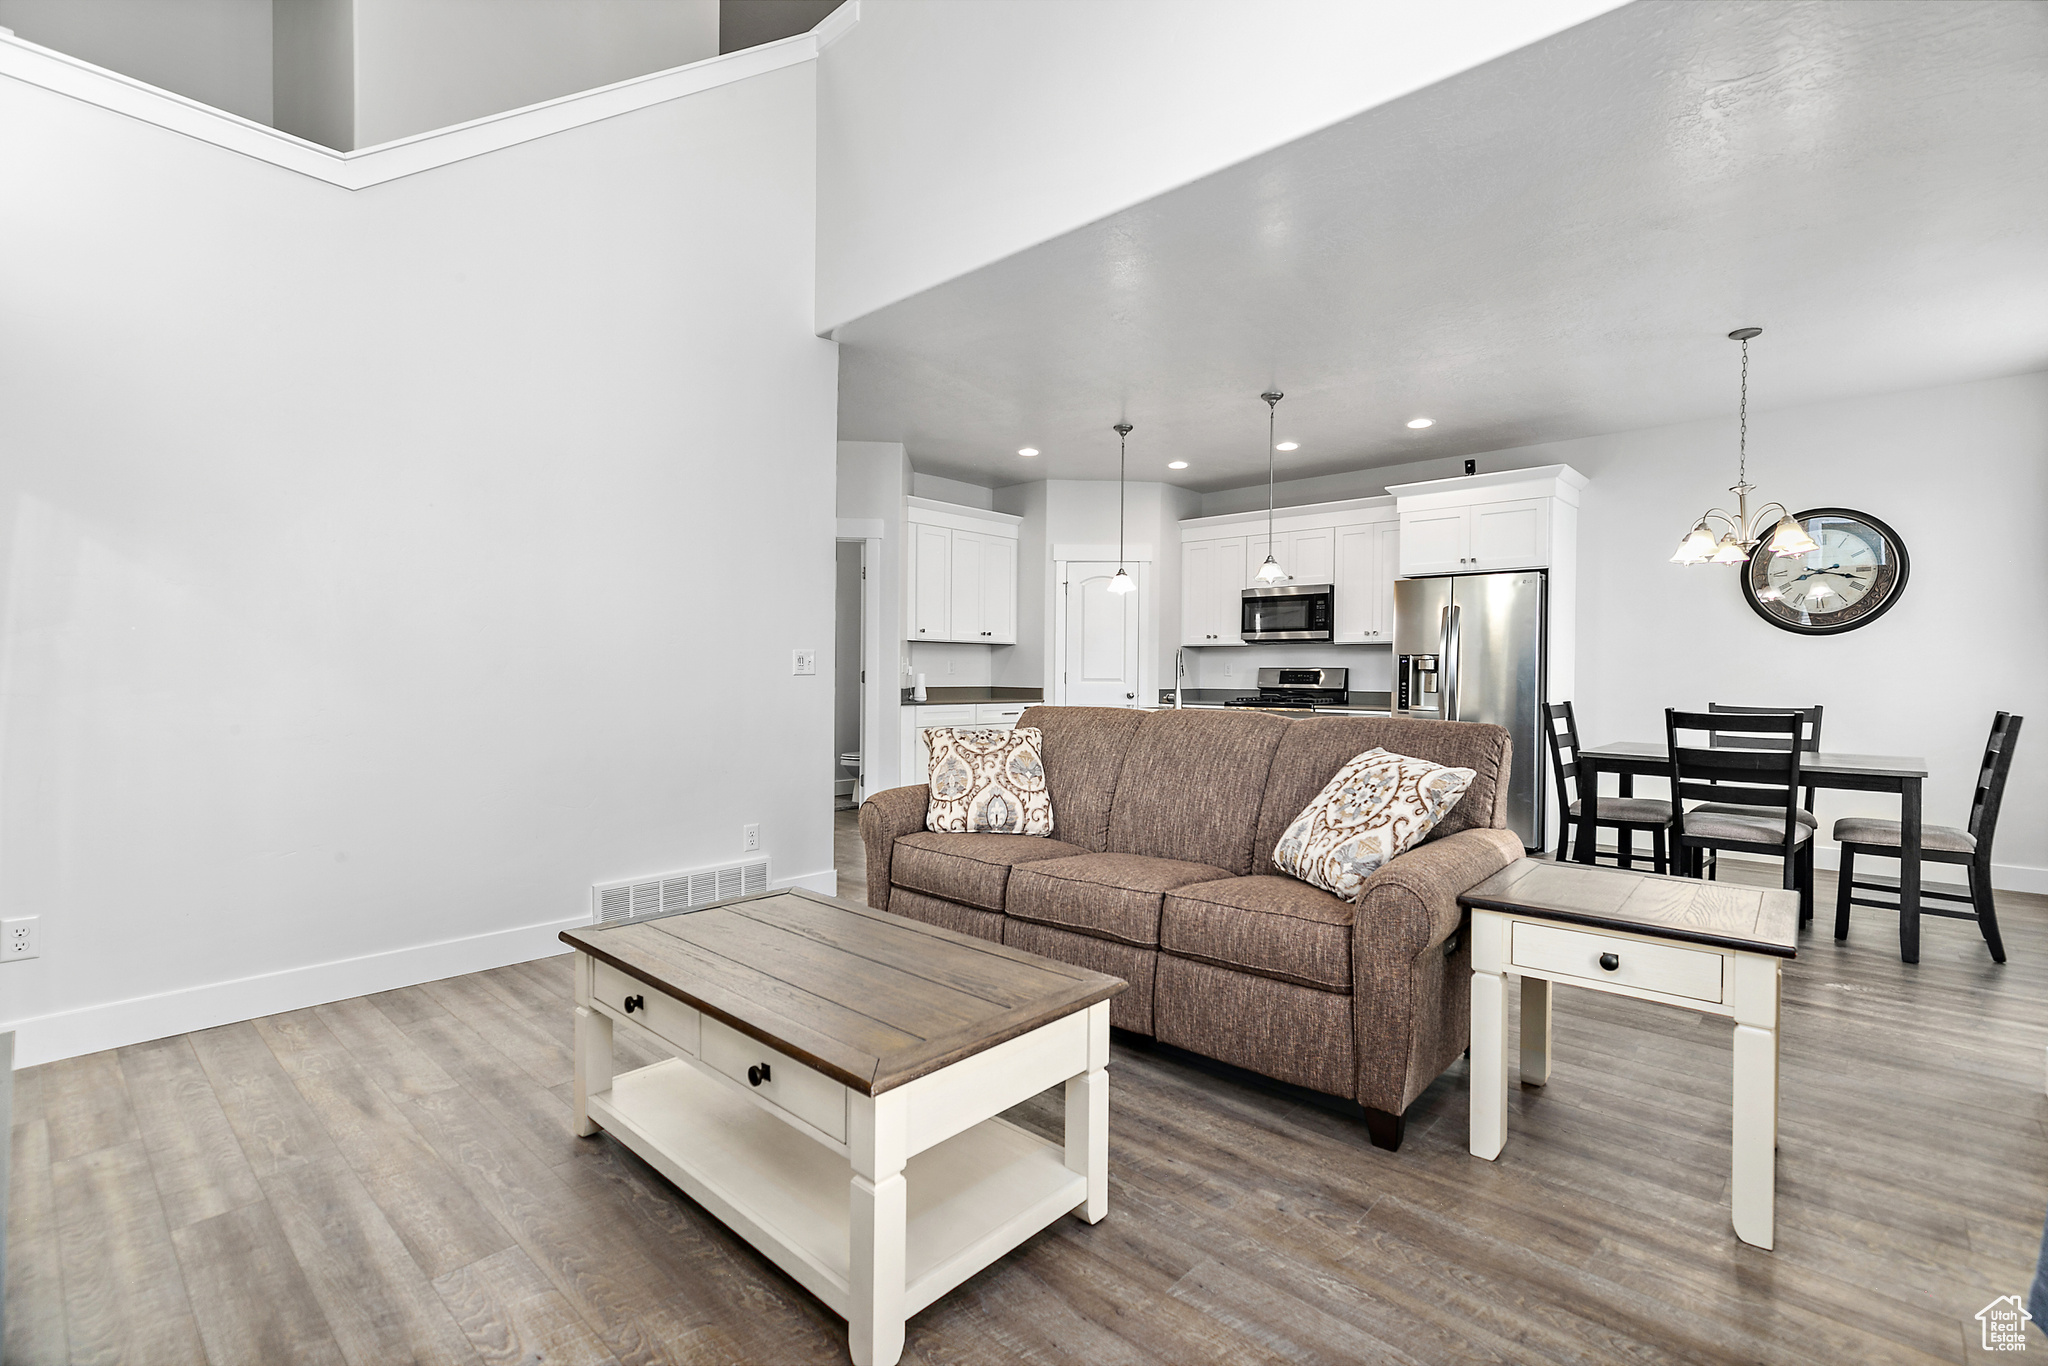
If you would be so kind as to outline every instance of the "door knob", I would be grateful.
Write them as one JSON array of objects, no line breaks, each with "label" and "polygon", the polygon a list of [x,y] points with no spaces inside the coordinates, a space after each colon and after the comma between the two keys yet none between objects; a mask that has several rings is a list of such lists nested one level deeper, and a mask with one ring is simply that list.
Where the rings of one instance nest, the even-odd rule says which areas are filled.
[{"label": "door knob", "polygon": [[644,996],[636,994],[625,998],[623,1002],[624,1012],[630,1015],[636,1010],[645,1010]]},{"label": "door knob", "polygon": [[766,1063],[750,1066],[747,1073],[747,1077],[750,1085],[757,1087],[772,1079],[770,1065]]},{"label": "door knob", "polygon": [[1620,962],[1618,954],[1610,952],[1601,955],[1598,961],[1601,969],[1611,972],[1617,970]]}]

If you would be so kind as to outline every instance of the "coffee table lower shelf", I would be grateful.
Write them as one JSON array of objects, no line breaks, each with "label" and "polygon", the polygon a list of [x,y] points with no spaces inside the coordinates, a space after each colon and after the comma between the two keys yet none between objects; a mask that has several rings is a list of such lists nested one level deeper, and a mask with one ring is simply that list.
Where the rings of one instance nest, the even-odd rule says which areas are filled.
[{"label": "coffee table lower shelf", "polygon": [[[602,1127],[783,1269],[838,1315],[850,1317],[849,1243],[851,1163],[680,1058],[617,1075],[610,1090],[589,1097],[588,1112]],[[904,1170],[907,1209],[904,1315],[916,1313],[1032,1235],[1087,1201],[1088,1178],[1066,1167],[1064,1149],[999,1118],[991,1118],[910,1158]]]}]

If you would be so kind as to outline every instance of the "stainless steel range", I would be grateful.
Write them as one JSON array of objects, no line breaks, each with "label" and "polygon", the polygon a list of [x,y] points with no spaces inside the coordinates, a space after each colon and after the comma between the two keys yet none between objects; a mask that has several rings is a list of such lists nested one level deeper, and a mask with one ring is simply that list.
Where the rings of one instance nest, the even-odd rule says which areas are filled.
[{"label": "stainless steel range", "polygon": [[1344,706],[1348,701],[1348,668],[1262,668],[1257,671],[1258,693],[1257,697],[1230,699],[1223,704],[1229,707],[1299,708],[1312,710],[1318,706]]}]

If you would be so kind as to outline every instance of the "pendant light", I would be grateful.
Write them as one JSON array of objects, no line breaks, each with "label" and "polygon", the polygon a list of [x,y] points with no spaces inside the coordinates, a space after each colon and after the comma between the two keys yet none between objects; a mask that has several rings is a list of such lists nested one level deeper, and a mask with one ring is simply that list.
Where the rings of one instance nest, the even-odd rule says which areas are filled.
[{"label": "pendant light", "polygon": [[1269,438],[1267,443],[1269,471],[1268,554],[1254,576],[1263,584],[1271,584],[1291,582],[1291,577],[1281,566],[1272,552],[1273,545],[1274,493],[1274,461],[1277,403],[1285,396],[1281,391],[1269,390],[1260,396],[1269,406]]},{"label": "pendant light", "polygon": [[1134,428],[1126,422],[1119,422],[1113,429],[1119,437],[1119,567],[1107,586],[1109,593],[1126,594],[1135,590],[1135,582],[1128,573],[1124,563],[1125,539],[1125,453],[1127,436]]},{"label": "pendant light", "polygon": [[[1716,507],[1701,515],[1683,538],[1670,561],[1686,565],[1708,562],[1719,564],[1745,564],[1763,537],[1766,525],[1772,526],[1767,550],[1773,557],[1807,555],[1819,548],[1788,509],[1776,502],[1761,506],[1753,522],[1747,510],[1747,495],[1756,489],[1746,480],[1747,347],[1750,340],[1760,335],[1762,328],[1746,327],[1727,334],[1742,347],[1740,398],[1738,483],[1729,489],[1737,495],[1737,510],[1732,514]],[[1719,524],[1722,534],[1715,536],[1715,523]]]}]

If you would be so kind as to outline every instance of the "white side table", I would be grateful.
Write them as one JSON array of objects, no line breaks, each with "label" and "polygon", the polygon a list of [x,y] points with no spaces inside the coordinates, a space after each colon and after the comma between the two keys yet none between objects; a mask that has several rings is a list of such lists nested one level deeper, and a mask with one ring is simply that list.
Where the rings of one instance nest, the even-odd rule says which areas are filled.
[{"label": "white side table", "polygon": [[1524,859],[1460,896],[1472,916],[1470,1152],[1479,1158],[1496,1159],[1507,1141],[1507,975],[1522,978],[1521,1079],[1525,1085],[1545,1085],[1549,1069],[1552,983],[1558,982],[1731,1018],[1735,1025],[1733,1051],[1732,1223],[1740,1240],[1767,1249],[1773,1246],[1781,964],[1796,953],[1798,901],[1794,892]]}]

